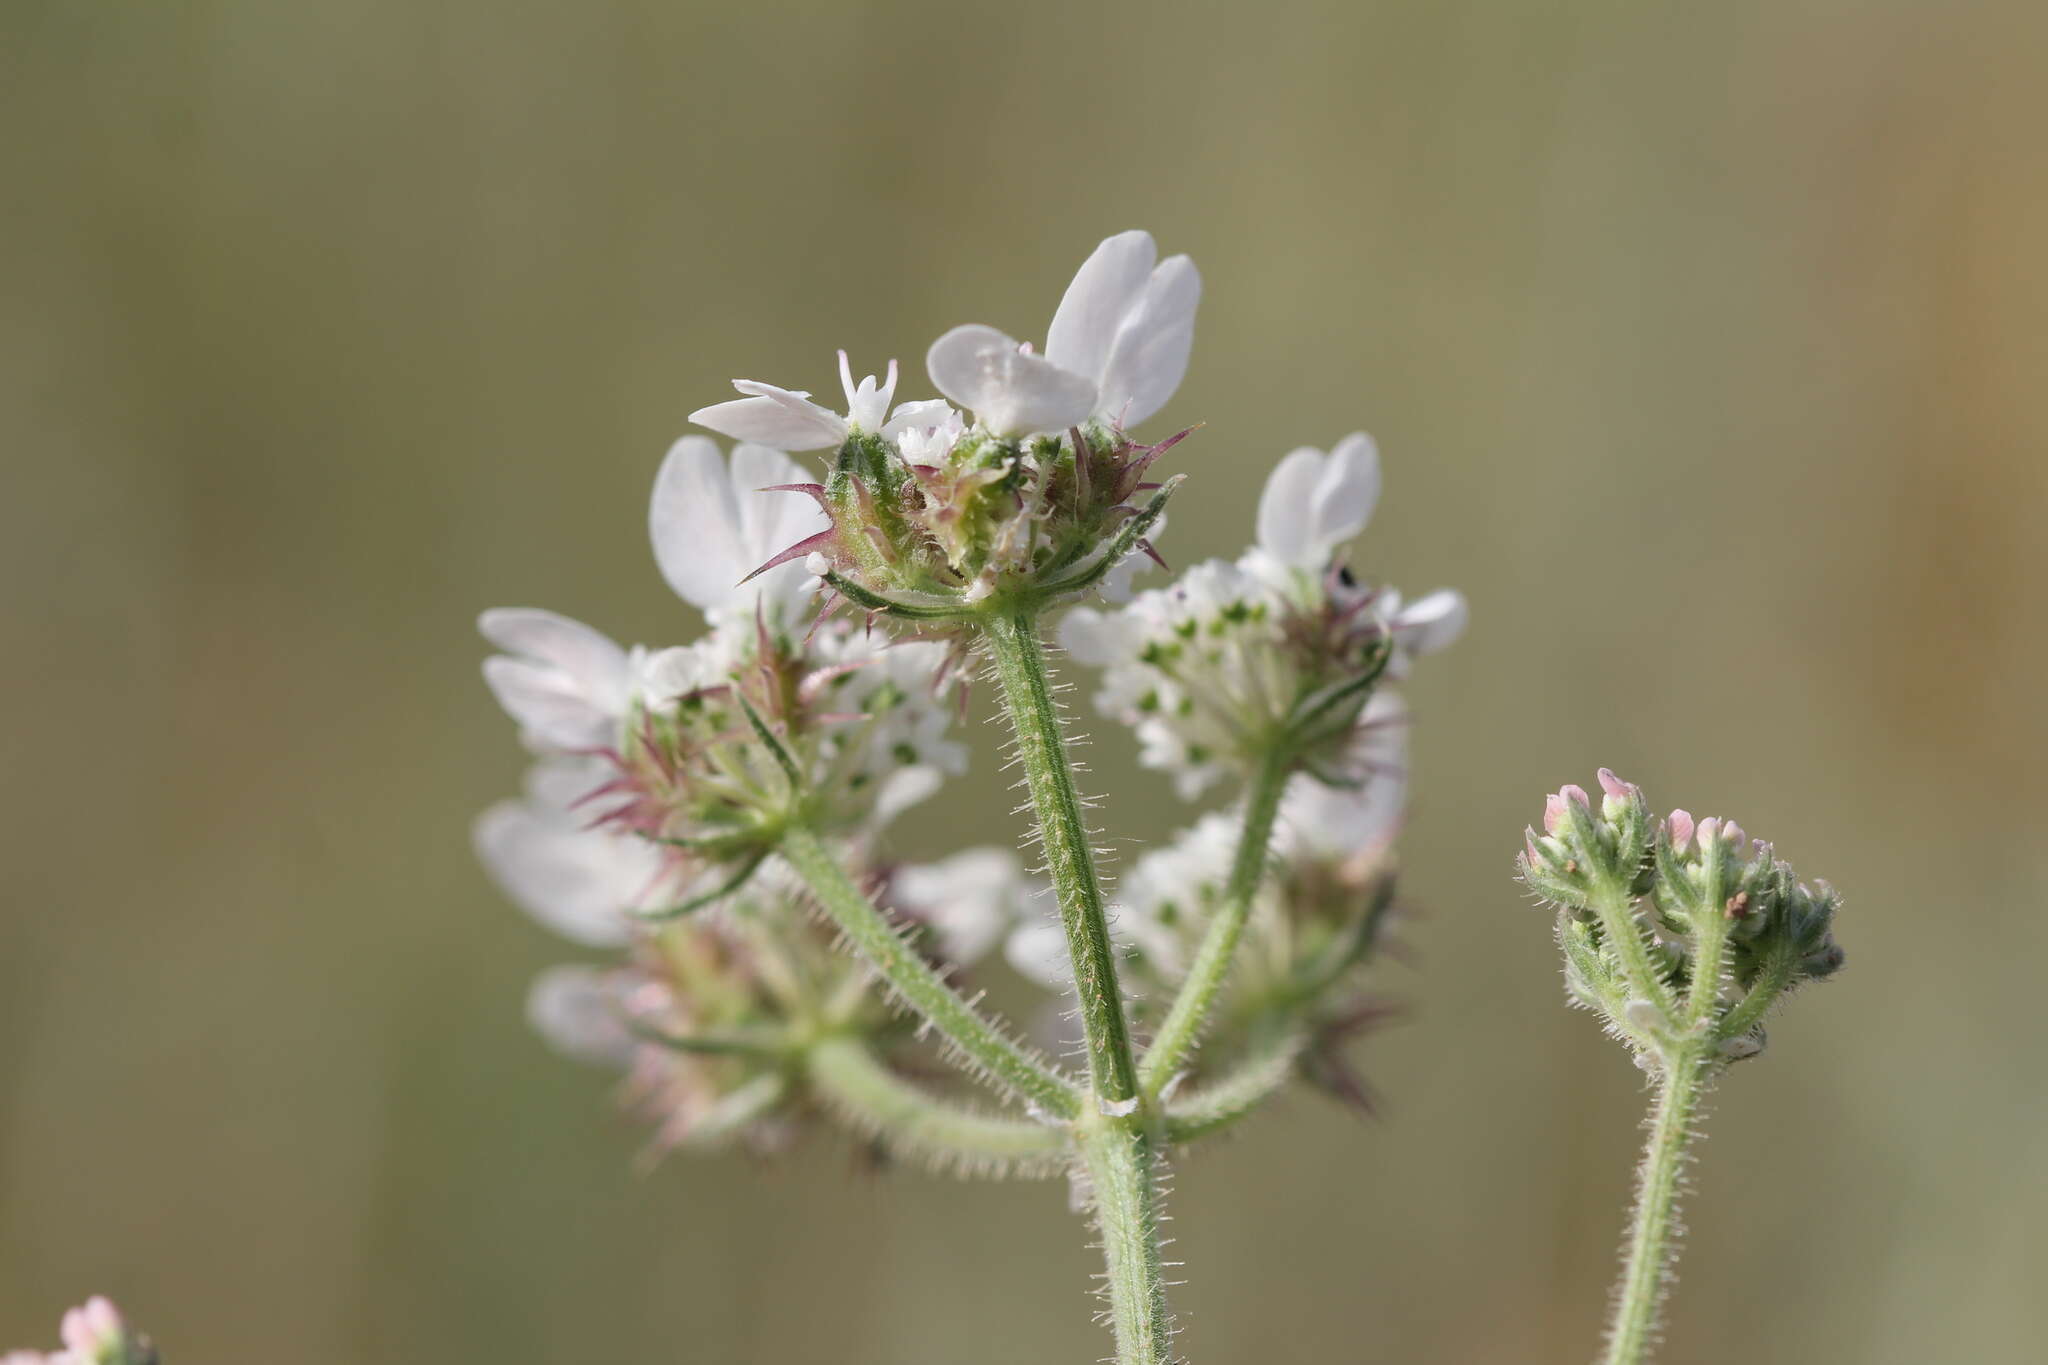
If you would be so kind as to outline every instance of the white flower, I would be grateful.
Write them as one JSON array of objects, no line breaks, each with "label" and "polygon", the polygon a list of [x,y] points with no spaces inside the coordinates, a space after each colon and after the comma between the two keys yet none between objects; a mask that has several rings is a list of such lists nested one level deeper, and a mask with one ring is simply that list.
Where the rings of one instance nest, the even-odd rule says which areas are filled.
[{"label": "white flower", "polygon": [[938,466],[943,462],[965,430],[965,423],[958,411],[942,400],[926,400],[901,405],[887,429],[905,463],[914,466]]},{"label": "white flower", "polygon": [[1380,490],[1379,456],[1372,439],[1362,432],[1346,436],[1327,454],[1313,447],[1297,448],[1281,460],[1266,480],[1258,507],[1257,540],[1258,549],[1277,563],[1318,575],[1327,568],[1335,551],[1359,534],[1371,518]]},{"label": "white flower", "polygon": [[622,1070],[629,1066],[641,1044],[629,1027],[624,992],[629,989],[628,980],[615,972],[585,966],[563,965],[543,971],[530,986],[526,1004],[527,1022],[552,1048],[575,1060]]},{"label": "white flower", "polygon": [[1022,920],[1032,914],[1032,902],[1044,888],[1025,875],[1017,855],[1006,848],[972,848],[935,863],[903,866],[893,874],[890,884],[893,902],[933,930],[939,955],[949,962],[969,965],[980,960]]},{"label": "white flower", "polygon": [[1301,688],[1289,655],[1283,615],[1287,604],[1270,585],[1228,561],[1209,560],[1192,567],[1170,586],[1139,594],[1121,609],[1107,613],[1084,607],[1072,609],[1060,624],[1059,641],[1077,661],[1104,669],[1103,686],[1096,699],[1100,710],[1134,727],[1141,746],[1141,765],[1171,773],[1182,799],[1192,799],[1247,757],[1243,748],[1260,722],[1284,716]]},{"label": "white flower", "polygon": [[522,741],[535,749],[575,751],[612,746],[631,701],[634,658],[602,632],[552,612],[527,608],[501,608],[484,612],[478,622],[482,634],[506,653],[485,659],[483,675],[502,706],[521,726]]},{"label": "white flower", "polygon": [[732,386],[746,397],[708,406],[690,414],[689,420],[736,439],[785,451],[836,449],[854,432],[883,433],[898,378],[898,366],[893,359],[882,382],[870,375],[855,383],[846,351],[838,352],[839,370],[848,411],[843,416],[811,401],[808,391],[793,391],[753,380],[735,379]]},{"label": "white flower", "polygon": [[540,764],[529,774],[526,796],[494,805],[477,817],[471,834],[478,857],[504,894],[543,926],[572,941],[591,947],[620,947],[631,939],[631,911],[658,909],[675,896],[661,846],[635,836],[589,825],[602,806],[587,810],[581,802],[609,778],[612,770],[604,763],[556,761]]},{"label": "white flower", "polygon": [[659,569],[677,594],[701,609],[714,625],[730,617],[751,618],[758,602],[771,623],[787,627],[797,620],[807,594],[808,575],[799,556],[756,574],[774,558],[829,531],[830,521],[815,501],[797,492],[761,490],[809,482],[807,474],[782,451],[748,443],[735,447],[729,464],[713,440],[691,435],[675,442],[656,477],[649,513],[650,534]]},{"label": "white flower", "polygon": [[1127,231],[1104,240],[1081,266],[1062,299],[1047,333],[1045,360],[1094,382],[1097,392],[1095,414],[1122,427],[1136,427],[1164,406],[1184,378],[1192,343],[1194,318],[1201,291],[1199,274],[1188,256],[1178,255],[1159,263],[1153,238],[1144,231]]},{"label": "white flower", "polygon": [[1061,431],[1093,416],[1121,427],[1136,427],[1166,403],[1185,375],[1200,292],[1199,274],[1185,255],[1156,264],[1156,248],[1149,234],[1132,230],[1104,240],[1081,267],[1066,292],[1050,326],[1044,355],[992,327],[974,324],[953,328],[934,343],[927,354],[927,371],[941,394],[975,413],[982,427],[1002,438]]}]

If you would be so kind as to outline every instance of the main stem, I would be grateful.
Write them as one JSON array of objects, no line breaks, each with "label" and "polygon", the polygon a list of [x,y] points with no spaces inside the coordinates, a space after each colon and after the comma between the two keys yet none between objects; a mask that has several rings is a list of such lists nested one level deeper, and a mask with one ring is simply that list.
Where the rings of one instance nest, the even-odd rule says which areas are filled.
[{"label": "main stem", "polygon": [[1256,896],[1268,866],[1275,819],[1292,766],[1292,753],[1277,745],[1268,751],[1247,792],[1244,822],[1221,903],[1176,998],[1143,1059],[1140,1080],[1144,1094],[1155,1099],[1193,1052],[1233,963]]},{"label": "main stem", "polygon": [[984,622],[989,650],[1039,828],[1046,866],[1054,884],[1071,958],[1097,1112],[1084,1115],[1076,1126],[1102,1240],[1118,1365],[1167,1365],[1171,1328],[1164,1287],[1158,1187],[1159,1131],[1155,1115],[1140,1103],[1137,1072],[1101,887],[1080,800],[1073,785],[1064,736],[1033,611],[993,612]]},{"label": "main stem", "polygon": [[1638,1179],[1638,1188],[1622,1275],[1617,1285],[1603,1365],[1637,1365],[1646,1360],[1659,1324],[1661,1304],[1676,1254],[1673,1238],[1682,1173],[1711,1063],[1707,1050],[1696,1045],[1676,1048],[1666,1058]]}]

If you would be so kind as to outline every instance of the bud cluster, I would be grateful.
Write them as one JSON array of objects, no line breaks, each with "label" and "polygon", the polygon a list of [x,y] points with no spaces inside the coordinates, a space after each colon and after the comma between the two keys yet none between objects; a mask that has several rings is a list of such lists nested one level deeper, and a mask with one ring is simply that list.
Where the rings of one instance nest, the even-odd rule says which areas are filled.
[{"label": "bud cluster", "polygon": [[0,1356],[0,1365],[156,1365],[158,1354],[148,1339],[132,1329],[112,1302],[97,1295],[82,1305],[66,1312],[59,1327],[63,1350],[47,1353],[29,1350],[7,1352]]},{"label": "bud cluster", "polygon": [[1572,999],[1606,1016],[1612,1029],[1648,1056],[1689,1040],[1704,1039],[1730,1060],[1753,1055],[1763,1047],[1762,1017],[1786,991],[1838,972],[1845,958],[1831,931],[1840,896],[1826,882],[1805,883],[1763,840],[1752,840],[1737,823],[1675,810],[1661,819],[1654,817],[1639,787],[1602,768],[1598,809],[1586,791],[1570,784],[1547,798],[1541,831],[1527,830],[1519,869],[1526,884],[1559,909],[1558,929]]}]

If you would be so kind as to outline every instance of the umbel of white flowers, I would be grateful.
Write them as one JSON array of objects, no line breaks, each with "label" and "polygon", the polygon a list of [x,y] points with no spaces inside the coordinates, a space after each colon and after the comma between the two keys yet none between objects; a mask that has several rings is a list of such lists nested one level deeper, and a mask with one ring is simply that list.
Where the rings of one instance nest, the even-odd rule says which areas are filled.
[{"label": "umbel of white flowers", "polygon": [[[954,328],[932,345],[925,364],[940,398],[896,402],[899,367],[858,380],[841,352],[842,412],[797,391],[749,380],[694,419],[741,442],[728,456],[703,436],[679,440],[656,476],[649,523],[658,568],[706,627],[693,644],[630,648],[568,618],[526,607],[485,612],[486,678],[534,758],[522,797],[493,806],[475,824],[477,852],[509,897],[568,940],[611,957],[549,970],[529,995],[532,1022],[565,1053],[626,1071],[627,1102],[654,1125],[656,1150],[734,1140],[773,1150],[821,1119],[839,1122],[879,1149],[973,1171],[1077,1174],[1102,1231],[1119,1359],[1162,1365],[1168,1345],[1155,1179],[1162,1149],[1233,1124],[1294,1077],[1363,1104],[1344,1044],[1383,1013],[1363,980],[1389,925],[1406,762],[1405,708],[1387,685],[1463,628],[1463,599],[1443,591],[1411,603],[1344,564],[1379,495],[1379,455],[1364,435],[1286,455],[1266,483],[1253,548],[1129,601],[1180,477],[1156,466],[1186,433],[1138,438],[1185,375],[1201,284],[1192,264],[1132,231],[1103,241],[1068,286],[1039,349],[983,324]],[[1127,605],[1073,610],[1061,635],[1075,660],[1103,671],[1097,701],[1190,800],[1233,777],[1240,795],[1135,863],[1109,900],[1083,816],[1041,628],[1049,613],[1089,594]],[[924,865],[903,864],[883,843],[893,819],[967,764],[952,724],[971,657],[988,660],[1046,862],[1031,874],[1011,848],[974,849]],[[1015,1028],[984,1013],[974,981],[1005,963],[1073,1004],[1087,1074],[1055,1064],[1067,1024]],[[932,1046],[1015,1110],[991,1114],[905,1072],[930,1070]],[[822,469],[806,470],[790,452],[822,451]]]},{"label": "umbel of white flowers", "polygon": [[[922,868],[894,863],[876,842],[886,824],[966,766],[966,748],[947,734],[956,654],[941,641],[893,641],[807,603],[845,592],[832,567],[861,557],[834,547],[847,535],[877,546],[897,534],[932,575],[946,545],[984,544],[978,577],[951,583],[953,611],[1049,563],[1047,521],[1123,502],[1115,464],[1149,460],[1164,446],[1137,446],[1124,430],[1162,407],[1185,371],[1200,280],[1185,256],[1161,261],[1146,233],[1112,236],[1083,265],[1053,318],[1043,357],[989,327],[958,327],[931,348],[934,384],[974,415],[930,399],[892,406],[899,371],[855,381],[842,353],[843,415],[798,392],[742,379],[741,398],[697,411],[696,419],[743,441],[728,458],[702,436],[678,440],[656,476],[648,521],[656,565],[709,629],[691,646],[623,648],[591,628],[540,609],[494,609],[481,624],[499,649],[484,674],[536,757],[522,797],[490,808],[475,827],[479,855],[513,901],[575,944],[625,953],[614,967],[561,967],[535,984],[532,1019],[567,1054],[629,1069],[632,1104],[652,1118],[662,1146],[743,1137],[758,1147],[783,1143],[804,1106],[801,1083],[765,1084],[773,1051],[677,1049],[681,1035],[780,1037],[807,1008],[776,996],[769,980],[808,980],[823,992],[862,1000],[802,911],[804,892],[771,858],[792,823],[822,827],[947,972],[965,971],[1001,942],[1015,968],[1053,991],[1072,988],[1060,927],[1012,851],[980,848]],[[1143,758],[1192,799],[1228,774],[1246,775],[1290,734],[1302,764],[1279,809],[1275,867],[1254,920],[1268,947],[1232,988],[1243,1000],[1288,996],[1290,963],[1359,928],[1361,905],[1382,901],[1405,784],[1405,709],[1384,682],[1459,634],[1465,604],[1448,590],[1406,604],[1398,592],[1361,581],[1341,561],[1379,501],[1380,455],[1362,432],[1325,451],[1300,447],[1279,460],[1259,501],[1255,544],[1235,561],[1207,561],[1117,610],[1069,612],[1061,637],[1077,660],[1103,670],[1102,712],[1135,730]],[[1141,1000],[1165,1002],[1188,969],[1225,893],[1237,812],[1214,811],[1125,877],[1114,933]],[[1135,515],[1064,556],[1093,564],[1095,586],[1114,593],[1145,561],[1127,530]],[[833,498],[786,450],[829,450],[847,497]],[[1250,1003],[1219,1027],[1208,1055],[1226,1058],[1259,1023]],[[1300,1018],[1351,1019],[1363,1000],[1334,983]],[[890,1032],[890,1013],[840,1010],[875,1038]],[[880,468],[894,487],[885,509],[864,480]]]}]

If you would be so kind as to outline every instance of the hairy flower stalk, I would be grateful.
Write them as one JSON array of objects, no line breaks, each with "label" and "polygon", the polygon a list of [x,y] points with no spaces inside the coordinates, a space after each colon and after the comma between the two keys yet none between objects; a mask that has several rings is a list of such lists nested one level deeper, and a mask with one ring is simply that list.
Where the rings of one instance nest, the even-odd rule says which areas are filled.
[{"label": "hairy flower stalk", "polygon": [[1547,798],[1541,833],[1529,829],[1519,867],[1525,883],[1558,909],[1557,928],[1571,1001],[1602,1016],[1608,1032],[1629,1046],[1639,1066],[1655,1077],[1656,1093],[1604,1354],[1605,1365],[1631,1365],[1648,1359],[1657,1338],[1661,1305],[1673,1273],[1678,1198],[1690,1143],[1697,1132],[1703,1096],[1727,1066],[1764,1050],[1764,1015],[1792,988],[1832,976],[1845,960],[1831,933],[1840,898],[1824,881],[1806,885],[1764,841],[1751,841],[1734,822],[1695,818],[1683,809],[1655,819],[1640,789],[1602,768],[1599,808],[1585,790],[1570,785]]},{"label": "hairy flower stalk", "polygon": [[[1296,1078],[1363,1107],[1346,1044],[1387,1012],[1362,979],[1389,924],[1406,764],[1406,710],[1386,685],[1463,628],[1463,598],[1441,591],[1411,603],[1344,564],[1379,495],[1378,452],[1363,434],[1282,458],[1261,495],[1254,547],[1132,598],[1182,476],[1161,464],[1190,431],[1144,440],[1132,433],[1170,399],[1186,369],[1201,284],[1192,264],[1134,231],[1104,240],[1075,276],[1038,349],[979,323],[952,329],[930,347],[925,368],[943,398],[896,402],[899,367],[860,380],[840,353],[841,412],[799,390],[748,380],[693,419],[742,443],[728,456],[703,436],[679,440],[658,473],[648,522],[659,569],[707,630],[680,648],[627,648],[570,619],[526,608],[485,613],[486,677],[535,759],[522,798],[495,806],[476,823],[477,852],[508,895],[552,931],[614,962],[554,968],[534,984],[528,1014],[563,1053],[623,1071],[627,1101],[655,1125],[657,1151],[735,1142],[771,1152],[829,1120],[877,1149],[967,1174],[1068,1174],[1092,1211],[1105,1257],[1103,1292],[1120,1365],[1168,1365],[1173,1333],[1162,1266],[1161,1172],[1174,1147],[1231,1126]],[[1078,663],[1101,672],[1096,704],[1189,799],[1227,780],[1240,794],[1105,886],[1048,662],[1048,626]],[[987,662],[1028,797],[1041,872],[998,848],[907,866],[887,850],[888,827],[967,761],[951,729],[968,659]],[[976,979],[1000,959],[1074,1006],[1086,1075],[1056,1066],[982,1006]],[[1002,1110],[963,1097],[966,1083],[991,1091]],[[807,471],[789,452],[820,451],[823,467]]]}]

